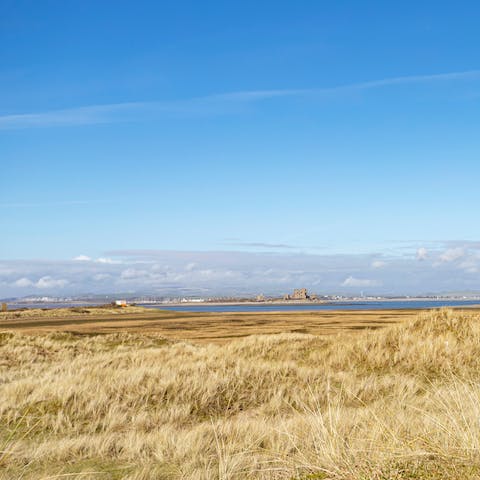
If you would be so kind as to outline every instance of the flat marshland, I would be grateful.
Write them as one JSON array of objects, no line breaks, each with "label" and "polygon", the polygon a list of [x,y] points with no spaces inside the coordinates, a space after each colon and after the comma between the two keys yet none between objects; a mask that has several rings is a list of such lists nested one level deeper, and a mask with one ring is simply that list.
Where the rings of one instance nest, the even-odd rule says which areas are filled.
[{"label": "flat marshland", "polygon": [[251,335],[285,333],[309,333],[317,335],[331,334],[340,331],[351,330],[374,329],[415,317],[419,311],[411,310],[339,311],[260,312],[248,313],[175,312],[141,307],[115,308],[103,307],[84,307],[43,310],[37,309],[0,313],[0,328],[26,333],[68,332],[78,334],[99,334],[124,332],[133,333],[155,333],[171,339],[199,342],[220,343]]},{"label": "flat marshland", "polygon": [[[480,317],[479,311],[449,310],[417,312],[326,312],[311,314],[251,314],[241,320],[242,315],[201,316],[138,310],[92,314],[87,308],[71,312],[10,312],[0,317],[0,405],[0,479],[266,479],[311,480],[315,479],[376,480],[399,479],[476,479],[480,477]],[[199,321],[208,334],[188,326]]]}]

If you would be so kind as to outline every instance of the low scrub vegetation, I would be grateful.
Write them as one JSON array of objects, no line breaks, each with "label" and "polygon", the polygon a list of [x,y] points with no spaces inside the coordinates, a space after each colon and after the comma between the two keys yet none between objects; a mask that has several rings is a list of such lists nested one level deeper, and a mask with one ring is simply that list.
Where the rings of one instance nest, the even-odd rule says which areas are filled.
[{"label": "low scrub vegetation", "polygon": [[154,335],[117,334],[81,336],[64,333],[32,336],[15,333],[0,333],[0,479],[48,479],[61,478],[96,479],[277,479],[300,480],[328,479],[361,480],[414,479],[475,479],[480,477],[480,318],[477,313],[443,310],[421,314],[416,320],[378,330],[319,337],[299,333],[254,336],[221,345],[171,342]]}]

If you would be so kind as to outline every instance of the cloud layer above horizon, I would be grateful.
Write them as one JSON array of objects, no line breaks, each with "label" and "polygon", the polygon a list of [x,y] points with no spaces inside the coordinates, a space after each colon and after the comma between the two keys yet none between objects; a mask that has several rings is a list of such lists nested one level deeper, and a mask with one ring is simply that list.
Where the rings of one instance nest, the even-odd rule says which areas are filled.
[{"label": "cloud layer above horizon", "polygon": [[420,246],[403,254],[389,256],[384,254],[322,254],[279,252],[207,251],[128,250],[106,252],[105,256],[93,258],[82,253],[70,260],[0,260],[0,297],[52,295],[59,296],[126,292],[164,296],[209,295],[252,295],[258,293],[277,295],[288,292],[297,287],[303,287],[320,294],[380,294],[389,295],[439,293],[477,290],[480,269],[480,242],[447,242],[434,246]]}]

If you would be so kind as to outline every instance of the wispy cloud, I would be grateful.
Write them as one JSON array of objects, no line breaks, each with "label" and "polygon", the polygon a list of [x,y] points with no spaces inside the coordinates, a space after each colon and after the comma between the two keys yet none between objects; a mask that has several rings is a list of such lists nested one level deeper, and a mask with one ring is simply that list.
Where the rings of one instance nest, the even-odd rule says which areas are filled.
[{"label": "wispy cloud", "polygon": [[422,83],[426,83],[442,81],[450,81],[461,80],[476,79],[480,78],[480,70],[468,70],[470,71],[454,72],[437,74],[404,76],[394,77],[360,83],[338,87],[344,89],[367,89],[404,84]]},{"label": "wispy cloud", "polygon": [[77,201],[73,200],[74,201],[68,201],[46,202],[20,202],[4,203],[0,203],[0,208],[13,208],[48,207],[67,206],[82,205],[86,205],[91,202],[85,201],[80,201],[82,200]]},{"label": "wispy cloud", "polygon": [[219,99],[243,101],[253,101],[277,97],[315,95],[330,94],[358,90],[358,91],[405,84],[416,84],[446,81],[453,81],[473,79],[480,79],[480,70],[471,70],[469,71],[455,72],[426,75],[419,75],[392,77],[382,79],[335,86],[331,87],[304,89],[288,89],[245,91],[235,92],[216,95],[209,97]]},{"label": "wispy cloud", "polygon": [[83,106],[42,112],[13,114],[0,116],[0,129],[31,128],[41,127],[72,126],[107,123],[122,121],[135,121],[149,116],[164,113],[186,115],[198,115],[225,114],[237,112],[242,105],[254,103],[262,100],[285,97],[315,96],[320,97],[356,91],[361,91],[406,84],[419,84],[437,82],[446,82],[480,79],[480,70],[468,71],[423,75],[400,76],[350,84],[339,85],[330,87],[303,89],[274,89],[228,92],[186,99],[167,101],[126,102],[98,105]]},{"label": "wispy cloud", "polygon": [[138,110],[148,105],[140,102],[128,102],[122,103],[84,106],[33,113],[25,113],[0,116],[0,129],[13,128],[28,128],[43,127],[66,126],[84,125],[100,123],[109,123],[123,117],[131,111]]}]

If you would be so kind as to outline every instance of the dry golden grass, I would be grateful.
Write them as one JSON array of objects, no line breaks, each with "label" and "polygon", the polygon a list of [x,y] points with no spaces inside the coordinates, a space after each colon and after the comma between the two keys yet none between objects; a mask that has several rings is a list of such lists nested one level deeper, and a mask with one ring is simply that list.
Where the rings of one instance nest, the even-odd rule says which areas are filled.
[{"label": "dry golden grass", "polygon": [[0,335],[0,479],[43,479],[66,478],[91,479],[341,479],[350,480],[423,479],[475,479],[480,477],[480,317],[477,312],[443,311],[425,313],[404,323],[377,330],[324,336],[294,333],[253,336],[223,344],[195,344],[166,340],[159,335],[122,333],[90,336],[59,333],[40,335],[6,332]]}]

